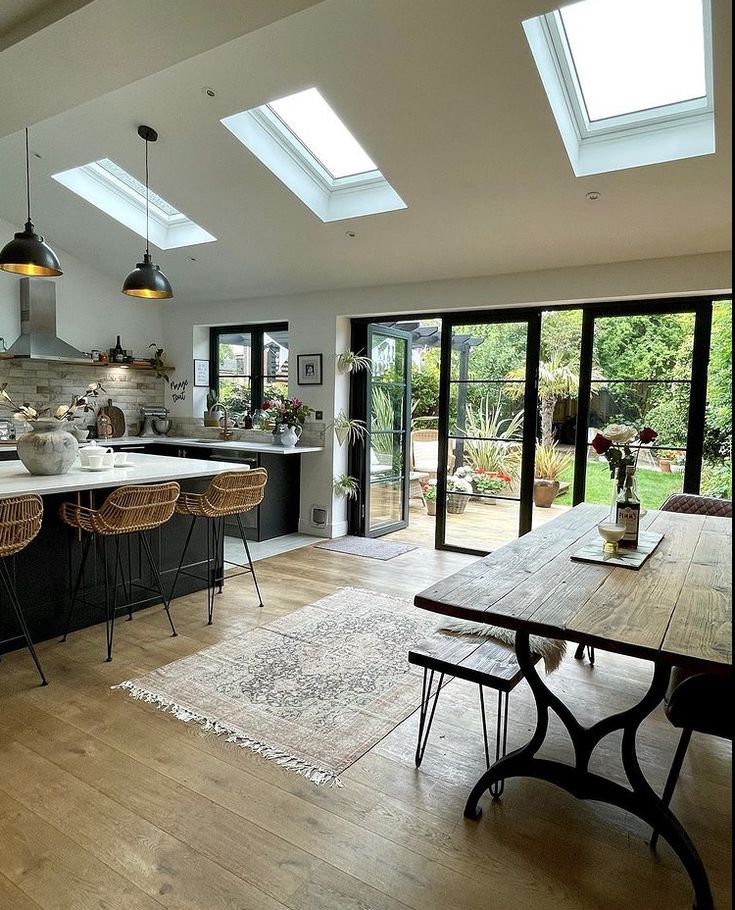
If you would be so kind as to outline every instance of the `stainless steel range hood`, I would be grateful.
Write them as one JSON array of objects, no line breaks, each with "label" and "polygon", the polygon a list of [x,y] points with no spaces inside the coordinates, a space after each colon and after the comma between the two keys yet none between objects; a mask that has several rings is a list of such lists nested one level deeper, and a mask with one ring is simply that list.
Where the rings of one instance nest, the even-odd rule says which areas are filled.
[{"label": "stainless steel range hood", "polygon": [[56,287],[53,281],[34,278],[21,278],[20,283],[21,334],[7,352],[15,356],[34,360],[90,363],[90,358],[57,336],[56,307]]}]

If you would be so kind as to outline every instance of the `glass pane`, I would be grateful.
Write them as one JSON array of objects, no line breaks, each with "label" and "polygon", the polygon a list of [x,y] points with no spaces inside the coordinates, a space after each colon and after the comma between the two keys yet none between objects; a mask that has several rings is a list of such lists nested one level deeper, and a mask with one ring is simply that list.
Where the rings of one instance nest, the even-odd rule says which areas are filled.
[{"label": "glass pane", "polygon": [[510,378],[525,379],[525,368],[527,333],[527,322],[454,326],[452,333],[451,378],[455,380],[498,380]]},{"label": "glass pane", "polygon": [[277,381],[270,378],[265,378],[264,382],[263,395],[265,401],[270,401],[288,398],[288,385],[287,381]]},{"label": "glass pane", "polygon": [[559,10],[590,120],[597,120],[654,108],[704,96],[706,92],[703,5],[700,0],[585,0],[564,7]]},{"label": "glass pane", "polygon": [[606,317],[595,319],[593,358],[596,379],[653,380],[676,379],[690,379],[691,371],[694,325],[694,313],[666,313],[661,314]]},{"label": "glass pane", "polygon": [[708,399],[706,417],[702,479],[700,489],[703,494],[732,500],[732,304],[729,300],[715,303],[714,308],[708,380]]},{"label": "glass pane", "polygon": [[218,400],[227,407],[231,417],[240,418],[247,412],[251,412],[251,382],[249,378],[220,378]]},{"label": "glass pane", "polygon": [[377,331],[372,334],[371,352],[370,356],[372,363],[371,377],[374,383],[404,382],[407,347],[405,339],[382,334]]},{"label": "glass pane", "polygon": [[592,387],[592,396],[590,404],[590,441],[596,432],[611,424],[626,424],[638,429],[644,426],[650,426],[659,434],[655,445],[668,448],[686,446],[691,382],[656,382],[614,383],[593,382]]},{"label": "glass pane", "polygon": [[219,335],[218,342],[218,367],[220,377],[236,376],[240,377],[252,375],[252,338],[249,332],[229,333]]},{"label": "glass pane", "polygon": [[370,437],[370,466],[371,480],[376,479],[381,480],[390,477],[401,477],[404,472],[403,435],[389,432],[373,432]]},{"label": "glass pane", "polygon": [[480,550],[490,552],[517,538],[519,531],[519,514],[520,504],[516,501],[497,499],[476,499],[470,496],[451,493],[448,497],[445,531],[445,540],[448,545]]},{"label": "glass pane", "polygon": [[500,441],[451,439],[447,470],[447,489],[493,497],[518,497],[521,467],[521,445],[514,442]]},{"label": "glass pane", "polygon": [[449,432],[451,436],[511,439],[523,439],[523,402],[525,383],[497,384],[460,382],[450,384],[450,415]]},{"label": "glass pane", "polygon": [[371,432],[382,431],[399,431],[403,430],[405,395],[405,386],[395,383],[388,385],[373,384],[371,392]]},{"label": "glass pane", "polygon": [[396,478],[382,481],[371,481],[370,492],[370,503],[369,528],[373,531],[385,526],[394,524],[402,520],[403,478]]},{"label": "glass pane", "polygon": [[[678,450],[660,461],[652,452],[649,457],[641,455],[636,472],[638,491],[643,507],[656,509],[660,507],[670,493],[683,491],[683,472],[686,455],[685,450]],[[606,505],[612,505],[613,483],[607,463],[602,456],[598,456],[590,448],[586,468],[586,490],[585,501]],[[563,505],[571,502],[570,492],[556,500],[555,504]],[[674,461],[677,456],[680,460]]]},{"label": "glass pane", "polygon": [[288,343],[288,329],[263,333],[263,352],[262,373],[265,378],[288,383],[288,360],[289,356]]}]

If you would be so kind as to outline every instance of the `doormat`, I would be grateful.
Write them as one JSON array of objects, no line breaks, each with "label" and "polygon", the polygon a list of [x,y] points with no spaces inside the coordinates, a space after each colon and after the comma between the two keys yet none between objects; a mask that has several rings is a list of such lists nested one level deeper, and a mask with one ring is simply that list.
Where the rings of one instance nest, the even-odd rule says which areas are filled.
[{"label": "doormat", "polygon": [[342,786],[338,776],[416,710],[421,703],[422,669],[408,664],[408,648],[434,632],[436,617],[413,606],[410,600],[356,588],[342,588],[334,594],[279,619],[114,687],[128,690],[132,697],[154,704],[184,722],[197,722],[203,730],[216,734],[318,784],[333,783]]},{"label": "doormat", "polygon": [[316,547],[345,554],[386,561],[419,548],[415,545],[365,537],[347,536],[317,544]]}]

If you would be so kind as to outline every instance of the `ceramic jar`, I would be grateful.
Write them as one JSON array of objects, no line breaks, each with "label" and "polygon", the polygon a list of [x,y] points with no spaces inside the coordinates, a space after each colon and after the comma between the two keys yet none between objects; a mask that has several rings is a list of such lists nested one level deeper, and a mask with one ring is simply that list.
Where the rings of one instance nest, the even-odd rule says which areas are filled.
[{"label": "ceramic jar", "polygon": [[17,455],[31,475],[59,475],[67,473],[73,464],[78,454],[78,442],[70,431],[69,421],[61,421],[54,418],[40,418],[33,422],[31,430],[21,435],[17,442]]},{"label": "ceramic jar", "polygon": [[281,432],[280,437],[281,445],[287,448],[291,448],[296,446],[303,432],[303,428],[299,426],[284,426]]}]

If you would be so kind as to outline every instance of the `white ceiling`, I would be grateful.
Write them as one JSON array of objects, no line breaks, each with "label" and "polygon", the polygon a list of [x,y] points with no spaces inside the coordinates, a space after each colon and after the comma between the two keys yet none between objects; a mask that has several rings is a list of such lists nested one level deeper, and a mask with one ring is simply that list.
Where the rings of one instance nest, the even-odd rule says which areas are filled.
[{"label": "white ceiling", "polygon": [[[32,147],[43,158],[34,160],[34,221],[50,242],[123,279],[141,253],[141,239],[50,179],[49,174],[107,156],[141,178],[143,145],[134,132],[141,121],[157,128],[161,139],[151,150],[151,182],[153,189],[220,239],[215,243],[155,254],[180,299],[202,301],[342,287],[491,274],[718,251],[730,248],[731,198],[731,3],[714,0],[717,155],[584,178],[574,177],[521,28],[521,20],[548,10],[539,0],[325,0],[305,10],[45,120],[33,127]],[[409,207],[404,211],[329,224],[322,223],[218,122],[220,118],[313,85],[317,85]],[[0,217],[20,225],[24,219],[21,133],[0,139]],[[584,199],[590,189],[603,194],[596,204]],[[214,100],[202,93],[203,85],[217,90]]]}]

